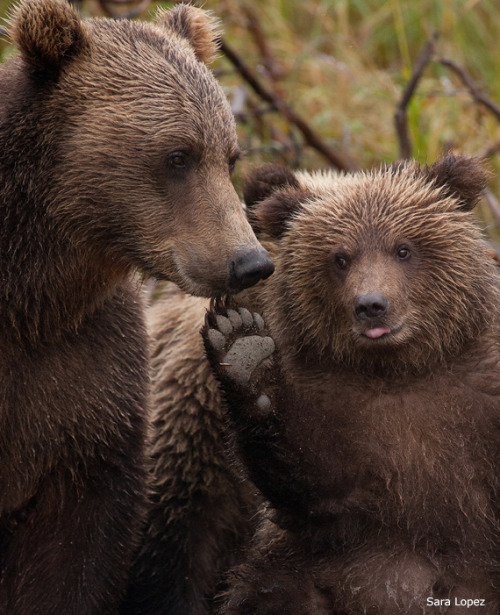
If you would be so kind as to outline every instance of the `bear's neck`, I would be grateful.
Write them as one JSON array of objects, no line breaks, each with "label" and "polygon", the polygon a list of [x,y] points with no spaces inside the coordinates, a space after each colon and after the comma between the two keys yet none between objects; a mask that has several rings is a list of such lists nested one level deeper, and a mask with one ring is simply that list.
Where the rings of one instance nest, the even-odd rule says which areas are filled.
[{"label": "bear's neck", "polygon": [[[299,345],[296,338],[289,335],[289,331],[283,329],[277,337],[277,343],[284,365],[284,372],[290,375],[290,381],[314,382],[318,384],[328,379],[331,374],[344,374],[349,377],[355,376],[359,382],[376,380],[397,386],[400,382],[420,381],[427,378],[432,378],[439,374],[451,373],[467,362],[476,367],[486,358],[491,357],[498,361],[497,341],[498,337],[498,326],[486,327],[477,332],[477,337],[463,341],[461,345],[442,354],[435,352],[422,353],[418,357],[419,348],[409,349],[405,347],[399,348],[387,348],[386,352],[379,352],[370,354],[359,352],[351,356],[344,354],[339,358],[327,349],[320,353],[314,344],[309,345],[304,341]],[[408,361],[408,352],[412,352],[412,361]]]},{"label": "bear's neck", "polygon": [[56,339],[66,331],[76,331],[82,322],[90,316],[112,296],[125,277],[123,272],[113,271],[95,258],[60,237],[42,212],[42,220],[31,211],[27,213],[20,208],[10,208],[3,206],[0,211],[4,224],[0,237],[0,264],[2,283],[0,299],[0,330],[4,341],[13,340],[31,345]]},{"label": "bear's neck", "polygon": [[3,105],[0,114],[0,216],[2,222],[0,229],[0,335],[4,343],[10,339],[30,345],[58,338],[65,330],[77,330],[81,322],[102,305],[112,295],[128,273],[113,266],[63,234],[49,213],[57,196],[51,193],[58,172],[59,146],[65,124],[64,112],[59,113],[57,125],[45,109],[48,98],[41,86],[19,69],[19,61],[14,61],[1,71],[3,83],[10,94],[6,99],[0,93],[0,101]]}]

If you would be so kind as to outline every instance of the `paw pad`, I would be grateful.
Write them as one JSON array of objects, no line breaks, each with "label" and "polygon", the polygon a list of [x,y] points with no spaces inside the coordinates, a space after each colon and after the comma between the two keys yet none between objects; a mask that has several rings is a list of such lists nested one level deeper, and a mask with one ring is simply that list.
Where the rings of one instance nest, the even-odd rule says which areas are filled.
[{"label": "paw pad", "polygon": [[207,333],[208,339],[213,348],[218,351],[223,351],[226,341],[226,337],[219,331],[215,329],[209,329]]},{"label": "paw pad", "polygon": [[228,309],[227,313],[227,317],[228,317],[233,327],[238,328],[242,326],[243,322],[242,318],[239,313],[235,310],[231,309]]},{"label": "paw pad", "polygon": [[256,405],[262,414],[266,414],[270,411],[271,407],[271,402],[270,398],[266,395],[265,394],[261,394],[257,399],[256,401]]},{"label": "paw pad", "polygon": [[[244,385],[248,383],[257,367],[275,351],[275,345],[273,339],[265,334],[265,323],[262,317],[257,313],[253,314],[245,308],[229,309],[224,315],[213,310],[211,320],[211,326],[206,332],[206,339],[216,353],[219,366],[223,368],[225,376],[237,384]],[[265,401],[262,399],[262,410],[265,411]]]},{"label": "paw pad", "polygon": [[230,320],[226,317],[221,315],[217,315],[216,318],[218,328],[220,332],[224,335],[228,335],[233,331],[233,327]]},{"label": "paw pad", "polygon": [[253,372],[260,363],[274,352],[275,348],[274,342],[271,337],[252,336],[248,336],[237,339],[231,347],[223,359],[223,363],[226,364],[226,370],[230,378],[239,384],[244,384],[248,383]]}]

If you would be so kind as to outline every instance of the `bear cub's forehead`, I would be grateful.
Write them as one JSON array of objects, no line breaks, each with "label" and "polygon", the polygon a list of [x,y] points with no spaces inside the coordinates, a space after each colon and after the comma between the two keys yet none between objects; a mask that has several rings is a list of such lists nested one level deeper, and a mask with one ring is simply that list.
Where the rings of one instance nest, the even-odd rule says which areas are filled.
[{"label": "bear cub's forehead", "polygon": [[350,174],[328,173],[299,174],[299,190],[303,191],[303,200],[288,224],[290,242],[303,241],[327,251],[331,246],[341,246],[355,250],[361,245],[393,250],[395,245],[405,241],[423,246],[434,253],[445,246],[451,247],[458,241],[470,247],[480,239],[480,234],[470,213],[460,210],[459,201],[444,188],[437,186],[423,176],[410,173],[395,176],[389,169]]},{"label": "bear cub's forehead", "polygon": [[422,177],[411,173],[396,176],[389,170],[383,168],[377,171],[346,174],[331,172],[321,172],[309,174],[299,174],[300,185],[304,192],[304,210],[319,215],[323,212],[332,216],[355,218],[360,222],[382,218],[386,223],[390,218],[394,222],[412,217],[415,224],[425,224],[428,219],[438,215],[448,215],[457,210],[457,202],[442,189]]}]

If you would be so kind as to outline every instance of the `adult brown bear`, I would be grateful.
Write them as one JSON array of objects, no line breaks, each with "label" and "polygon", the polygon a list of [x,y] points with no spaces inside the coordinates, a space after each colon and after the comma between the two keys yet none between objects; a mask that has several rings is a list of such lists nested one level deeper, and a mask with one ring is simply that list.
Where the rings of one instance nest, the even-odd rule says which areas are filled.
[{"label": "adult brown bear", "polygon": [[174,281],[189,292],[207,296],[246,287],[273,271],[269,257],[257,242],[230,181],[230,170],[238,155],[233,118],[227,101],[205,64],[215,52],[213,23],[203,11],[186,5],[158,15],[155,25],[102,19],[82,21],[68,4],[54,0],[26,0],[14,8],[7,30],[20,53],[0,68],[0,324],[0,612],[9,615],[83,615],[117,613],[143,516],[145,490],[144,445],[148,372],[140,292],[130,275],[136,270]]}]

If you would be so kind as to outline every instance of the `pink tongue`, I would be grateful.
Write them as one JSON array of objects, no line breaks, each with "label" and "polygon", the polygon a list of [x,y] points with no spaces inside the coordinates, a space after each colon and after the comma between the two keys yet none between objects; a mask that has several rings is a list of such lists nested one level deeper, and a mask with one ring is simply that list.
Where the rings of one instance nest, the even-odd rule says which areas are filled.
[{"label": "pink tongue", "polygon": [[388,328],[376,328],[372,329],[369,329],[364,332],[364,335],[368,337],[373,339],[378,338],[382,336],[391,332],[392,331]]}]

